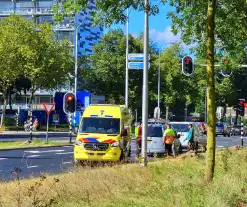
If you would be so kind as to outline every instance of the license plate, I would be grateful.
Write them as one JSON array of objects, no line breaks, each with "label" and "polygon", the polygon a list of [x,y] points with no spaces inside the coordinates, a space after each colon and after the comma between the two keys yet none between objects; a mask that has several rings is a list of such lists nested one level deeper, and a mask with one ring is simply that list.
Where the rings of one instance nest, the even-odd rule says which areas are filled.
[{"label": "license plate", "polygon": [[148,139],[147,144],[151,144],[152,142],[153,141],[149,140]]}]

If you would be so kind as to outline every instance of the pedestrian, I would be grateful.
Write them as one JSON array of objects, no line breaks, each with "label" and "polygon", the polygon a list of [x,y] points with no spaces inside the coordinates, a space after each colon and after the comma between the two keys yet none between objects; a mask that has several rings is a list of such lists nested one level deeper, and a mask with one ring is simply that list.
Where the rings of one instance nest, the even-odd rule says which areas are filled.
[{"label": "pedestrian", "polygon": [[142,140],[141,142],[142,134],[142,124],[140,121],[139,123],[135,128],[135,133],[137,148],[138,148],[137,152],[138,156],[141,150],[141,144]]},{"label": "pedestrian", "polygon": [[38,119],[36,118],[34,122],[34,127],[35,131],[38,129],[39,125]]},{"label": "pedestrian", "polygon": [[171,124],[167,124],[167,128],[164,133],[163,138],[163,143],[165,146],[165,151],[167,156],[171,154],[173,154],[173,156],[175,156],[175,152],[173,152],[173,150],[172,146],[174,141],[176,137],[176,132],[172,129]]},{"label": "pedestrian", "polygon": [[187,136],[184,141],[187,140],[188,142],[188,151],[192,150],[193,151],[195,150],[194,143],[194,129],[192,124],[190,124],[188,125],[189,131],[187,135]]}]

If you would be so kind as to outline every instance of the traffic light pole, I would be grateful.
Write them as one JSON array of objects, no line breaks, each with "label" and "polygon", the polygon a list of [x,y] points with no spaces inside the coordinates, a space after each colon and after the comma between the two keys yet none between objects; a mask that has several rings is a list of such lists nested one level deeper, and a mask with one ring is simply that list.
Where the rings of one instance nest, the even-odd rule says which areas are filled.
[{"label": "traffic light pole", "polygon": [[70,129],[69,133],[69,137],[70,141],[68,142],[72,143],[72,113],[69,113],[69,131]]},{"label": "traffic light pole", "polygon": [[241,145],[243,148],[243,137],[244,127],[243,124],[244,126],[243,121],[243,117],[241,117]]}]

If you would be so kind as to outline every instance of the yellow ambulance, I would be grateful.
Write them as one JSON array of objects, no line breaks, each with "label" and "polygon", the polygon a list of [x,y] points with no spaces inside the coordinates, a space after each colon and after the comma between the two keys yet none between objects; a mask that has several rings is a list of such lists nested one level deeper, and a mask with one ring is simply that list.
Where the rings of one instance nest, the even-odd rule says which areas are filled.
[{"label": "yellow ambulance", "polygon": [[81,118],[80,124],[74,148],[74,159],[75,163],[79,163],[83,161],[119,161],[123,159],[130,154],[131,140],[131,116],[128,109],[124,106],[117,105],[101,104],[95,105],[89,105],[85,110]]}]

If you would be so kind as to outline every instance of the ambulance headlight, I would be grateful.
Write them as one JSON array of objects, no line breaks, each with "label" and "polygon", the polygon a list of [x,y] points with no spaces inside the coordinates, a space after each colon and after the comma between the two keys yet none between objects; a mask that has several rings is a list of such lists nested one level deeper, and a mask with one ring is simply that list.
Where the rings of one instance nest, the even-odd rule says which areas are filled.
[{"label": "ambulance headlight", "polygon": [[83,143],[82,142],[77,140],[76,142],[75,140],[75,145],[79,146],[83,146]]},{"label": "ambulance headlight", "polygon": [[111,144],[111,147],[119,147],[119,142],[115,142]]}]

